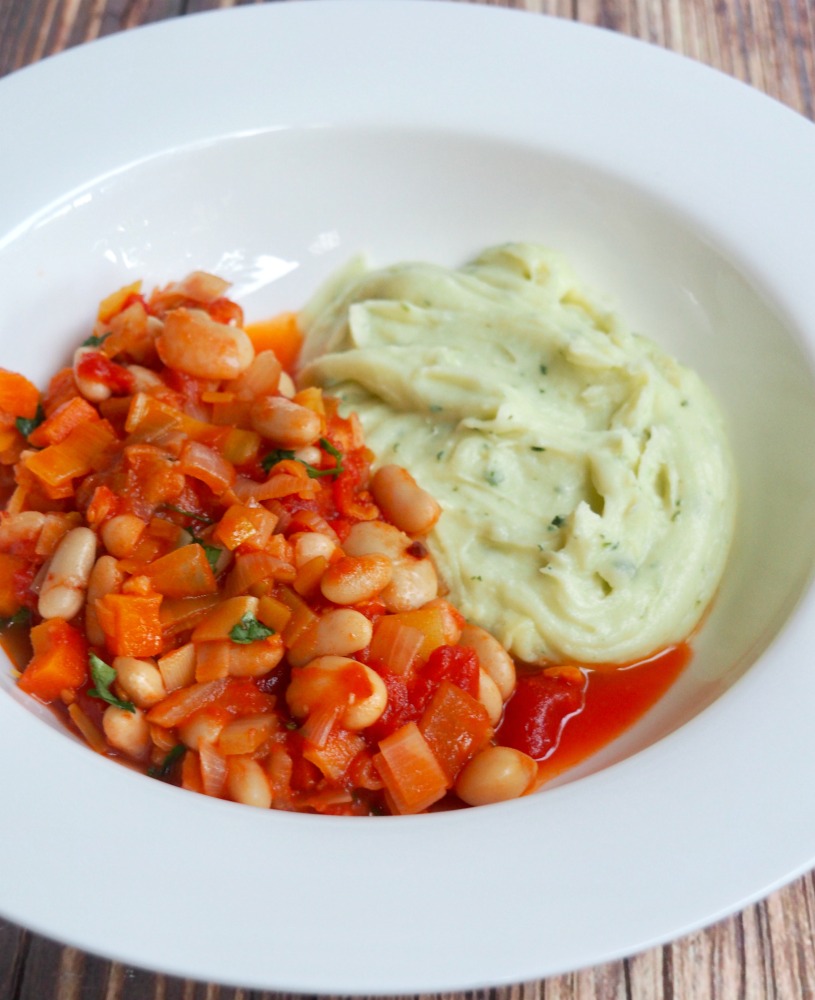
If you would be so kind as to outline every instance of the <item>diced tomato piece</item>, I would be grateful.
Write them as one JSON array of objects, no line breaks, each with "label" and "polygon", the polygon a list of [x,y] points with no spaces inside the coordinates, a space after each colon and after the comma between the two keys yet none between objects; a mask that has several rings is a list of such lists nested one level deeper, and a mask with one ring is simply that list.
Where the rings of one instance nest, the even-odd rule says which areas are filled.
[{"label": "diced tomato piece", "polygon": [[97,351],[91,351],[81,356],[77,366],[77,373],[79,377],[105,384],[113,393],[128,394],[133,393],[134,387],[133,377],[126,368],[111,361],[103,354]]},{"label": "diced tomato piece", "polygon": [[419,673],[411,693],[411,700],[421,713],[443,680],[448,680],[473,697],[477,699],[479,687],[479,664],[477,655],[473,649],[460,646],[445,645],[437,647],[431,654],[426,664]]},{"label": "diced tomato piece", "polygon": [[506,705],[502,722],[497,732],[497,741],[502,745],[515,748],[538,760],[542,760],[551,754],[558,745],[564,722],[571,716],[581,711],[585,702],[585,683],[578,683],[569,675],[554,675],[544,672],[540,674],[521,676],[518,680],[515,692]]}]

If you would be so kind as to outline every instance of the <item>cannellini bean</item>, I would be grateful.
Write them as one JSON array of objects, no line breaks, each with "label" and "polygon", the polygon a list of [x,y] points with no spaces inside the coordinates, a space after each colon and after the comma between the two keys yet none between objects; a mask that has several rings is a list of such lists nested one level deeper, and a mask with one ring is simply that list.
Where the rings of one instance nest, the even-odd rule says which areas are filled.
[{"label": "cannellini bean", "polygon": [[320,585],[323,596],[335,604],[344,605],[352,605],[371,600],[389,584],[393,576],[393,565],[388,557],[377,553],[360,556],[345,556],[329,566],[324,573]]},{"label": "cannellini bean", "polygon": [[126,366],[133,380],[133,392],[145,392],[149,390],[163,385],[161,378],[153,371],[140,365],[133,364]]},{"label": "cannellini bean", "polygon": [[407,556],[393,564],[393,574],[391,582],[380,594],[387,611],[398,612],[418,609],[438,596],[438,578],[432,562],[428,556],[416,558]]},{"label": "cannellini bean", "polygon": [[79,368],[80,362],[85,355],[99,353],[95,348],[82,346],[75,351],[73,359],[73,369],[74,381],[79,392],[83,397],[91,402],[101,402],[109,398],[112,393],[111,388],[105,383],[81,374]]},{"label": "cannellini bean", "polygon": [[456,782],[455,789],[458,796],[469,805],[482,805],[504,801],[519,797],[529,790],[537,774],[537,764],[531,757],[515,749],[499,746],[491,746],[479,752],[465,767]]},{"label": "cannellini bean", "polygon": [[260,395],[273,395],[277,390],[282,370],[281,364],[272,350],[265,350],[256,354],[251,364],[229,387],[241,399],[251,400]]},{"label": "cannellini bean", "polygon": [[[382,592],[381,597],[387,609],[393,612],[415,610],[438,596],[438,578],[432,562],[420,543],[414,543],[406,533],[382,520],[356,523],[351,529],[343,544],[346,555],[359,556],[378,553],[388,556],[394,566],[392,580]],[[413,554],[418,547],[419,554]]]},{"label": "cannellini bean", "polygon": [[294,458],[312,466],[319,466],[322,459],[322,453],[320,448],[312,445],[294,450]]},{"label": "cannellini bean", "polygon": [[156,704],[164,698],[167,694],[161,673],[155,663],[151,661],[128,656],[121,656],[114,659],[113,666],[117,673],[117,682],[130,700],[141,708],[148,708]]},{"label": "cannellini bean", "polygon": [[103,524],[100,530],[101,539],[108,552],[116,558],[124,558],[132,553],[139,541],[145,529],[146,525],[142,519],[135,515],[126,513],[112,517]]},{"label": "cannellini bean", "polygon": [[321,420],[318,414],[306,407],[279,396],[259,396],[252,405],[250,414],[253,428],[259,433],[284,448],[295,449],[311,445],[319,438],[321,430]]},{"label": "cannellini bean", "polygon": [[260,764],[250,757],[232,757],[229,762],[226,784],[226,791],[229,798],[238,803],[267,809],[271,807],[272,799],[270,784]]},{"label": "cannellini bean", "polygon": [[386,465],[377,470],[371,481],[371,492],[376,503],[387,519],[403,531],[410,535],[426,535],[438,520],[441,513],[441,507],[431,495],[417,484],[412,475],[405,469],[396,465]]},{"label": "cannellini bean", "polygon": [[301,666],[318,657],[330,654],[345,656],[365,648],[370,643],[373,629],[370,620],[359,612],[349,608],[339,608],[327,612],[289,649],[288,658],[293,667]]},{"label": "cannellini bean", "polygon": [[233,379],[248,369],[255,355],[254,348],[248,335],[242,329],[215,322],[203,311],[179,308],[167,313],[162,331],[156,340],[156,347],[160,358],[165,365],[196,377],[208,379]]},{"label": "cannellini bean", "polygon": [[391,525],[381,521],[365,521],[353,525],[348,534],[343,545],[344,552],[349,555],[358,556],[374,553],[380,553],[389,557],[393,560],[402,557],[407,549],[411,544],[411,539],[403,532]]},{"label": "cannellini bean", "polygon": [[314,558],[322,556],[330,560],[337,548],[335,541],[320,532],[303,532],[296,536],[294,542],[294,555],[295,565],[298,569]]},{"label": "cannellini bean", "polygon": [[500,691],[495,683],[482,667],[479,672],[479,685],[478,700],[486,709],[490,722],[493,726],[497,725],[501,718],[503,711],[503,700]]},{"label": "cannellini bean", "polygon": [[381,677],[368,667],[352,659],[340,656],[321,656],[293,672],[292,679],[286,694],[286,698],[289,709],[296,718],[303,718],[322,705],[329,704],[335,699],[347,700],[348,695],[341,682],[341,674],[348,669],[362,670],[371,688],[371,693],[357,702],[352,692],[340,720],[345,729],[360,730],[374,724],[384,711],[388,700],[387,689]]},{"label": "cannellini bean", "polygon": [[516,673],[513,660],[497,639],[484,629],[478,626],[468,624],[463,628],[460,639],[460,645],[473,649],[477,654],[480,665],[496,684],[504,701],[508,700],[515,688],[516,680]]},{"label": "cannellini bean", "polygon": [[102,721],[103,730],[110,745],[134,760],[145,760],[150,753],[151,745],[150,727],[144,714],[138,707],[133,713],[112,705],[105,710]]},{"label": "cannellini bean", "polygon": [[59,617],[69,619],[77,615],[85,603],[85,597],[96,554],[96,536],[90,528],[78,527],[66,532],[55,551],[39,594],[38,611],[44,619]]},{"label": "cannellini bean", "polygon": [[109,593],[115,593],[120,590],[124,579],[124,574],[120,569],[117,561],[113,556],[103,555],[97,559],[91,572],[88,584],[85,618],[86,633],[91,644],[101,646],[105,641],[105,634],[99,625],[96,609],[96,601]]}]

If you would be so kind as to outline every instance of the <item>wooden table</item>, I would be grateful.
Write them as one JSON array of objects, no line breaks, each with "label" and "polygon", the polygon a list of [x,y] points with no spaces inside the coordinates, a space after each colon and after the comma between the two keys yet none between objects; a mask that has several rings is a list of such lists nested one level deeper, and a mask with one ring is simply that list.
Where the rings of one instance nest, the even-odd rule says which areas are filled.
[{"label": "wooden table", "polygon": [[[815,879],[811,873],[767,899],[706,930],[621,961],[554,978],[483,992],[484,1000],[729,1000],[790,1000],[815,997]],[[761,89],[810,118],[815,118],[815,8],[812,0],[490,0],[494,5],[520,8],[607,27],[677,51],[714,66]],[[107,961],[61,946],[0,919],[0,1000],[267,1000],[275,994],[183,981]],[[214,8],[236,6],[236,0],[0,0],[0,76],[71,46],[138,25]],[[450,995],[450,1000],[464,1000],[481,994]]]}]

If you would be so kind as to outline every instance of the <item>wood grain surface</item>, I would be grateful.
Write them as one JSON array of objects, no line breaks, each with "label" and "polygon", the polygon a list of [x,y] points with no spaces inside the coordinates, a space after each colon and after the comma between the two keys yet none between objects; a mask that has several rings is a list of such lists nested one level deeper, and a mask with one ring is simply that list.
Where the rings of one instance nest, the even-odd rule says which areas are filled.
[{"label": "wood grain surface", "polygon": [[[463,994],[442,994],[448,1000],[708,1000],[791,1000],[815,998],[815,882],[811,873],[766,899],[703,931],[621,961],[536,982]],[[483,0],[483,2],[568,18],[632,35],[687,55],[757,87],[811,119],[815,118],[815,10],[812,0]],[[179,980],[111,962],[54,943],[0,919],[0,1000],[268,1000],[290,996]],[[0,76],[64,49],[146,23],[220,7],[237,6],[236,0],[0,0]]]}]

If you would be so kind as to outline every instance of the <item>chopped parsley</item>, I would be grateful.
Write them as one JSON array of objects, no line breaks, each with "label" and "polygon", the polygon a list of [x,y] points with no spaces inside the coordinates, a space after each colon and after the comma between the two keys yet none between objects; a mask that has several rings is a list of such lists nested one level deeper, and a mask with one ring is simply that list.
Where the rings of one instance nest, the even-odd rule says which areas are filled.
[{"label": "chopped parsley", "polygon": [[110,690],[110,686],[116,681],[117,673],[115,669],[91,652],[89,656],[90,675],[95,686],[87,691],[90,697],[96,698],[128,712],[135,713],[135,706],[132,702],[119,699]]},{"label": "chopped parsley", "polygon": [[17,417],[15,423],[17,429],[26,439],[30,435],[32,431],[42,423],[45,419],[45,413],[41,404],[38,404],[35,415],[31,418]]},{"label": "chopped parsley", "polygon": [[86,347],[98,347],[111,335],[110,331],[100,335],[91,335],[83,342],[81,346]]},{"label": "chopped parsley", "polygon": [[0,631],[17,626],[29,624],[31,619],[31,612],[29,608],[22,606],[19,610],[9,617],[0,617]]},{"label": "chopped parsley", "polygon": [[293,450],[283,449],[276,449],[271,451],[265,456],[261,462],[261,466],[265,472],[269,472],[278,462],[286,460],[294,460],[295,454]]},{"label": "chopped parsley", "polygon": [[304,466],[309,478],[319,478],[325,476],[338,477],[344,470],[341,452],[337,449],[325,438],[320,438],[319,442],[321,447],[336,460],[336,466],[326,469],[319,469],[300,459],[295,458],[295,451],[286,449],[276,449],[268,453],[261,462],[261,466],[267,473],[279,462],[285,460],[295,460]]},{"label": "chopped parsley", "polygon": [[192,534],[192,544],[196,544],[202,547],[210,567],[214,572],[223,553],[223,549],[218,546],[212,545],[208,543],[201,538]]},{"label": "chopped parsley", "polygon": [[566,516],[556,515],[551,521],[549,526],[549,530],[554,530],[562,526],[566,523]]},{"label": "chopped parsley", "polygon": [[183,744],[178,744],[169,751],[162,762],[158,765],[151,766],[147,771],[148,776],[161,780],[166,780],[176,762],[182,758],[188,748]]},{"label": "chopped parsley", "polygon": [[546,375],[548,372],[548,366],[545,364],[540,364],[539,366],[539,370],[542,375]]},{"label": "chopped parsley", "polygon": [[535,452],[545,452],[546,448],[542,446],[531,446],[531,450]]},{"label": "chopped parsley", "polygon": [[275,634],[275,630],[268,627],[262,623],[250,612],[246,612],[237,624],[233,626],[229,633],[229,637],[233,643],[247,644],[270,637]]},{"label": "chopped parsley", "polygon": [[205,515],[185,509],[169,503],[162,503],[161,506],[166,509],[173,511],[181,515],[206,525],[210,525],[216,523],[213,519]]}]

